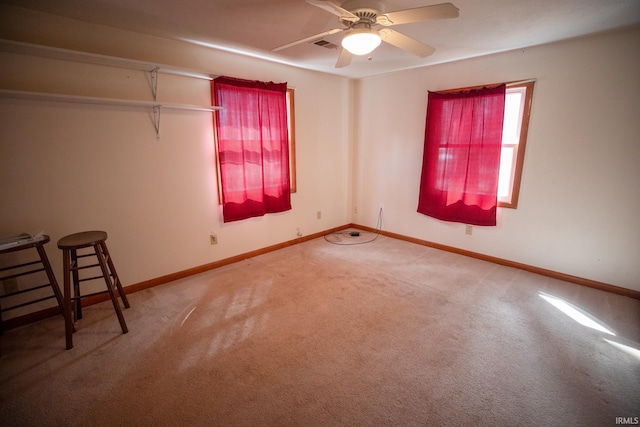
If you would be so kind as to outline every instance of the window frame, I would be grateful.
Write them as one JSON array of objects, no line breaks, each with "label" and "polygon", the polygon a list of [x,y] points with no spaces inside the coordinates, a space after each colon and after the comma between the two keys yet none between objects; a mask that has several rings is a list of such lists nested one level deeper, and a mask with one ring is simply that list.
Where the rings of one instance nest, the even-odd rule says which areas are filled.
[{"label": "window frame", "polygon": [[290,193],[297,193],[296,161],[296,149],[295,144],[296,140],[295,135],[295,88],[287,88],[287,106],[289,134],[288,136],[289,144],[289,162],[290,184]]},{"label": "window frame", "polygon": [[515,156],[515,165],[512,174],[510,199],[507,201],[503,199],[498,201],[498,207],[517,209],[519,198],[522,175],[524,162],[524,158],[528,133],[533,93],[535,81],[530,79],[530,81],[507,83],[507,90],[514,88],[525,88],[524,99],[523,101],[519,140]]}]

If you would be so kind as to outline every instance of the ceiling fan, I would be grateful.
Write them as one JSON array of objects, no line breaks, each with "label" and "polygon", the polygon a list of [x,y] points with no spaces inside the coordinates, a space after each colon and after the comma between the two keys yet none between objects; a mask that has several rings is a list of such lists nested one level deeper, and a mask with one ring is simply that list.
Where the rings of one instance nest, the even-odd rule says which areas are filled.
[{"label": "ceiling fan", "polygon": [[276,52],[300,44],[318,40],[323,37],[345,31],[341,51],[335,67],[340,68],[349,65],[354,55],[366,55],[373,51],[383,41],[422,58],[429,56],[434,52],[434,48],[388,27],[397,25],[441,19],[455,18],[459,16],[459,11],[452,3],[446,3],[390,12],[386,12],[383,3],[377,0],[348,0],[340,6],[328,0],[306,0],[306,2],[338,16],[344,28],[335,28],[270,50]]}]

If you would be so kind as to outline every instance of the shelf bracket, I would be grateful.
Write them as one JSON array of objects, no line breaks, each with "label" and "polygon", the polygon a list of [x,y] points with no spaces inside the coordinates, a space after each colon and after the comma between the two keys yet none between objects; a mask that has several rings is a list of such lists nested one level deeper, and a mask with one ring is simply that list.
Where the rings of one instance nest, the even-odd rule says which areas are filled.
[{"label": "shelf bracket", "polygon": [[161,107],[159,106],[155,106],[153,107],[154,117],[154,124],[156,132],[156,140],[159,141],[160,139],[160,111]]},{"label": "shelf bracket", "polygon": [[157,95],[158,77],[159,67],[157,67],[152,70],[151,71],[151,78],[152,88],[153,98],[155,102],[157,99]]}]

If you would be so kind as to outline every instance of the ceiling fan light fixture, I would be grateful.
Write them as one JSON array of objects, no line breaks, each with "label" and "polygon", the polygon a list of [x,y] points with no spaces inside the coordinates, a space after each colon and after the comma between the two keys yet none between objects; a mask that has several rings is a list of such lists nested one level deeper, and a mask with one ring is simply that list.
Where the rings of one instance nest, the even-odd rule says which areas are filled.
[{"label": "ceiling fan light fixture", "polygon": [[349,31],[342,40],[342,47],[354,55],[365,55],[371,52],[381,44],[381,38],[377,31],[367,27],[365,28],[356,28]]}]

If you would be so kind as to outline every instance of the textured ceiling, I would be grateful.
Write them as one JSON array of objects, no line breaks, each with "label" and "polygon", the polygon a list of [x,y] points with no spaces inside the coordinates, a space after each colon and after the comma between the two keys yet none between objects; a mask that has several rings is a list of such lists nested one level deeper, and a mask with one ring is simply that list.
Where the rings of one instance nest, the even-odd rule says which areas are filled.
[{"label": "textured ceiling", "polygon": [[[347,68],[334,68],[340,51],[335,48],[320,47],[310,42],[272,53],[273,48],[335,28],[342,28],[338,17],[301,0],[0,0],[4,3],[84,21],[161,37],[181,40],[234,50],[310,69],[356,78],[532,46],[640,24],[640,0],[449,0],[460,10],[458,18],[393,26],[394,29],[434,47],[436,53],[426,58],[421,58],[384,43],[369,56],[355,57]],[[441,3],[433,0],[384,0],[387,12]],[[339,45],[343,33],[323,37],[334,45]]]}]

